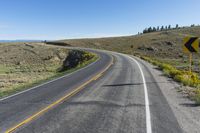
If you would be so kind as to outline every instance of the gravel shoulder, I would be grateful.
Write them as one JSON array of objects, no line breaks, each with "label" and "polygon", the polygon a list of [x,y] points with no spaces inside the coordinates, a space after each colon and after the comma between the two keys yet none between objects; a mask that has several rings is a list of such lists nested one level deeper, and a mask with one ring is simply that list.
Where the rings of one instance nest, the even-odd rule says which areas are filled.
[{"label": "gravel shoulder", "polygon": [[157,67],[154,66],[138,58],[137,58],[140,62],[142,64],[148,67],[148,68],[157,82],[157,83],[170,106],[178,122],[184,133],[196,133],[200,131],[200,107],[195,105],[195,103],[186,97],[183,93],[179,92],[180,89],[182,89],[180,84],[165,76],[164,77],[162,71],[158,70]]}]

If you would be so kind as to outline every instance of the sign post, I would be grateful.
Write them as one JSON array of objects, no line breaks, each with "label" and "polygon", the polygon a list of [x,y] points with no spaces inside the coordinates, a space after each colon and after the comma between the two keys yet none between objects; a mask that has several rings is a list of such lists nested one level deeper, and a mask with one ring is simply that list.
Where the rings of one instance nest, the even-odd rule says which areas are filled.
[{"label": "sign post", "polygon": [[190,53],[189,56],[189,64],[190,62],[189,71],[191,74],[192,70],[192,53]]},{"label": "sign post", "polygon": [[185,37],[184,39],[183,52],[189,54],[189,64],[190,62],[189,67],[189,71],[191,74],[192,70],[192,53],[196,53],[199,52],[199,46],[198,37]]}]

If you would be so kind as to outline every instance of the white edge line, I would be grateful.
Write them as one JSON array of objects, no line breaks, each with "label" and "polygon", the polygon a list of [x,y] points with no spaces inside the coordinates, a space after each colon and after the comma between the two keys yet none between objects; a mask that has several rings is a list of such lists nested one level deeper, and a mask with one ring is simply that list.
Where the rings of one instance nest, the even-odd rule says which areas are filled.
[{"label": "white edge line", "polygon": [[98,61],[99,61],[100,57],[99,59],[92,63],[88,65],[87,66],[80,69],[78,69],[78,70],[73,72],[60,77],[49,81],[39,85],[32,87],[29,89],[27,89],[23,91],[21,91],[12,95],[5,97],[0,99],[0,101],[4,101],[5,100],[13,97],[21,94],[32,90],[47,84],[58,80],[69,76],[75,73],[87,68],[94,64]]},{"label": "white edge line", "polygon": [[[143,82],[145,97],[145,103],[146,117],[146,132],[148,133],[152,133],[151,120],[150,112],[149,101],[148,92],[146,82],[144,75],[144,74],[140,65],[137,60],[127,55],[125,55],[127,57],[131,59],[137,64],[141,74]],[[125,54],[121,54],[123,55]]]}]

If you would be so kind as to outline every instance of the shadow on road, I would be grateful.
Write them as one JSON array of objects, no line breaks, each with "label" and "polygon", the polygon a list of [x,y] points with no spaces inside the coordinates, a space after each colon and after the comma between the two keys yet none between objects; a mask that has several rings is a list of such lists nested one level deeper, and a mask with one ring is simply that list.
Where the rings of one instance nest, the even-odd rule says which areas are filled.
[{"label": "shadow on road", "polygon": [[194,103],[183,103],[179,105],[181,105],[187,107],[199,107],[199,105]]},{"label": "shadow on road", "polygon": [[[103,87],[110,87],[123,86],[130,86],[143,85],[143,83],[123,83],[119,84],[113,84],[107,85],[103,85]],[[170,83],[168,82],[146,82],[146,84],[157,84],[160,83],[158,84],[163,83]]]},{"label": "shadow on road", "polygon": [[103,85],[103,87],[109,87],[120,86],[124,86],[137,85],[142,85],[144,83],[125,83],[123,84],[115,84],[107,85]]}]

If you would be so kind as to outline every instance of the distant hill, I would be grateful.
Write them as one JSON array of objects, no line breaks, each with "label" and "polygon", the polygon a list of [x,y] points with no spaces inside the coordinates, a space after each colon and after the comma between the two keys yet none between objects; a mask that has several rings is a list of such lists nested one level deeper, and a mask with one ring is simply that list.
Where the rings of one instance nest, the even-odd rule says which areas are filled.
[{"label": "distant hill", "polygon": [[[175,29],[173,30],[156,32],[148,33],[140,35],[129,36],[119,37],[99,38],[85,39],[77,39],[65,40],[61,40],[61,42],[64,42],[73,46],[96,48],[109,50],[126,53],[130,54],[131,53],[149,56],[154,57],[175,58],[175,59],[180,57],[185,56],[182,52],[183,38],[186,36],[195,36],[200,37],[200,26],[195,26],[197,27],[190,27],[179,29]],[[133,45],[133,47],[131,50],[131,45]]]},{"label": "distant hill", "polygon": [[[132,54],[140,56],[145,56],[156,59],[163,62],[168,63],[178,68],[188,70],[189,63],[188,62],[189,58],[187,57],[190,55],[183,53],[182,49],[183,45],[183,38],[187,36],[193,36],[200,37],[200,26],[196,26],[194,27],[189,27],[178,29],[171,30],[167,31],[162,31],[149,33],[138,35],[130,36],[114,37],[102,38],[80,39],[60,40],[60,42],[64,43],[68,46],[74,46],[92,48],[103,49],[113,51],[115,51],[128,54]],[[193,63],[195,67],[194,70],[199,73],[200,73],[200,63],[199,59],[200,55],[199,53],[197,54],[193,54]]]}]

